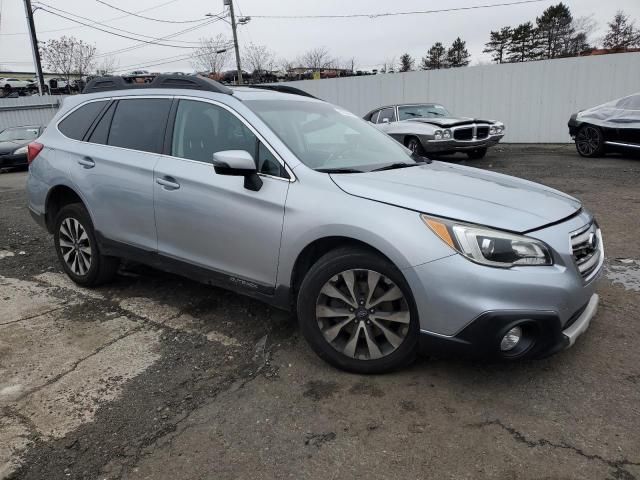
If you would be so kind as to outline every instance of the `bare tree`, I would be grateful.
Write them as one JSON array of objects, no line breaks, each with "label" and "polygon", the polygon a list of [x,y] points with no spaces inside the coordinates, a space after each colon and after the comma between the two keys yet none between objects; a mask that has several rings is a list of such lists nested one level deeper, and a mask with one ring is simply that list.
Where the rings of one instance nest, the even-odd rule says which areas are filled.
[{"label": "bare tree", "polygon": [[73,37],[68,37],[64,36],[59,39],[54,39],[44,42],[40,47],[42,60],[46,68],[53,72],[62,76],[69,82],[71,75],[76,75],[83,76],[92,71],[95,63],[96,47]]},{"label": "bare tree", "polygon": [[199,71],[205,71],[210,74],[217,75],[221,74],[223,70],[228,63],[230,57],[231,49],[229,41],[221,33],[214,38],[204,38],[200,39],[200,45],[193,53],[191,57],[192,66]]},{"label": "bare tree", "polygon": [[318,71],[322,69],[329,68],[333,64],[334,60],[326,47],[320,47],[309,50],[302,55],[301,60],[303,66],[311,69],[315,71]]},{"label": "bare tree", "polygon": [[380,70],[381,73],[394,73],[396,69],[397,63],[398,63],[396,57],[391,57],[390,59],[386,59],[382,65],[381,69]]},{"label": "bare tree", "polygon": [[292,61],[288,59],[284,58],[282,58],[277,62],[278,66],[282,72],[286,74],[296,66],[296,60]]},{"label": "bare tree", "polygon": [[275,67],[276,61],[274,52],[265,45],[257,45],[253,43],[249,43],[243,50],[242,60],[243,64],[252,71],[256,71],[260,72],[267,71],[272,71]]},{"label": "bare tree", "polygon": [[120,65],[119,61],[115,57],[111,56],[105,56],[96,67],[96,74],[101,76],[112,75],[119,69]]}]

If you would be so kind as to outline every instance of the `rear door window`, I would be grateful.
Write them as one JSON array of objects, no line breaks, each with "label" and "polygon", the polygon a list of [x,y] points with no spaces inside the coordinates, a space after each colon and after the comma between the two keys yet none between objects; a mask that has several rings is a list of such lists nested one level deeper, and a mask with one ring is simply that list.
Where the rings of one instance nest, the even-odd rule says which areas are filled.
[{"label": "rear door window", "polygon": [[107,104],[107,100],[103,101],[90,102],[78,108],[61,121],[58,127],[61,133],[65,135],[66,137],[77,140],[82,140],[95,119]]},{"label": "rear door window", "polygon": [[92,143],[103,144],[107,144],[109,131],[115,108],[116,103],[114,102],[109,106],[107,110],[102,116],[95,127],[93,131],[90,135],[88,141]]},{"label": "rear door window", "polygon": [[112,146],[154,153],[161,153],[166,124],[172,100],[168,99],[144,98],[146,99],[128,99],[118,101],[113,117],[107,143]]}]

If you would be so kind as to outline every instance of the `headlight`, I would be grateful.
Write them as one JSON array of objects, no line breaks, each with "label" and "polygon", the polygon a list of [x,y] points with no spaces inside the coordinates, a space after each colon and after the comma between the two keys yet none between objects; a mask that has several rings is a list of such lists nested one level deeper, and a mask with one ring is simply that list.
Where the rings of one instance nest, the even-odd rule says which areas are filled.
[{"label": "headlight", "polygon": [[497,133],[497,127],[495,126],[491,126],[490,129],[490,134],[493,135]]},{"label": "headlight", "polygon": [[443,131],[443,138],[446,139],[450,139],[451,137],[451,130],[448,129]]},{"label": "headlight", "polygon": [[435,140],[442,140],[443,136],[443,132],[441,130],[437,130],[434,132],[434,136]]},{"label": "headlight", "polygon": [[12,153],[15,155],[26,154],[27,152],[27,146],[24,146],[17,149]]},{"label": "headlight", "polygon": [[508,268],[515,266],[529,266],[552,265],[553,261],[549,248],[543,243],[532,238],[491,229],[439,219],[433,218],[423,214],[421,218],[430,229],[442,240],[455,250],[470,260],[481,264],[495,267]]}]

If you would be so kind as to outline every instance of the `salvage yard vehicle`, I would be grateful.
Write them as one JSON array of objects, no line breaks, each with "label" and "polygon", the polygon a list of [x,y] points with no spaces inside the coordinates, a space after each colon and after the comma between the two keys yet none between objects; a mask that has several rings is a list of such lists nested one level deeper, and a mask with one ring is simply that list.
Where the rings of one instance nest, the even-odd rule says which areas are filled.
[{"label": "salvage yard vehicle", "polygon": [[120,259],[130,259],[244,294],[297,313],[302,333],[316,353],[332,365],[352,372],[369,373],[390,371],[408,364],[420,350],[512,360],[545,356],[570,346],[586,330],[598,307],[595,281],[605,260],[601,233],[595,219],[575,198],[536,183],[473,168],[431,161],[410,151],[366,122],[343,109],[308,96],[244,87],[231,89],[207,78],[192,76],[158,76],[150,84],[133,84],[118,76],[91,80],[82,95],[67,98],[43,135],[29,146],[28,203],[33,218],[53,235],[56,253],[66,274],[79,285],[93,287],[114,278]]},{"label": "salvage yard vehicle", "polygon": [[15,78],[0,78],[0,88],[3,88],[7,90],[16,89],[26,89],[31,86],[31,82],[26,80],[22,80]]},{"label": "salvage yard vehicle", "polygon": [[568,124],[571,137],[575,140],[576,148],[579,154],[584,157],[599,157],[604,155],[608,152],[631,151],[640,152],[640,93],[622,98],[577,113],[571,116]]},{"label": "salvage yard vehicle", "polygon": [[466,153],[470,159],[481,159],[486,155],[488,148],[494,146],[503,138],[505,129],[504,124],[496,121],[459,117],[454,117],[440,104],[425,103],[427,104],[408,104],[394,105],[375,109],[363,117],[412,151],[420,155],[446,155],[458,152]]},{"label": "salvage yard vehicle", "polygon": [[0,132],[0,169],[8,168],[23,167],[28,165],[27,158],[27,146],[42,133],[42,127],[38,126],[23,126],[8,128]]}]

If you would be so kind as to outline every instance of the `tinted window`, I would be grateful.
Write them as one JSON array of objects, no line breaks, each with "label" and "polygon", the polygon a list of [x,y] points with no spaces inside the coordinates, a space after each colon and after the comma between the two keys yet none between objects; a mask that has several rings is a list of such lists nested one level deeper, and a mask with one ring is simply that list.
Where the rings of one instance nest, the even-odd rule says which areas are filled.
[{"label": "tinted window", "polygon": [[392,108],[385,108],[387,109],[383,109],[380,113],[379,118],[377,123],[383,123],[383,119],[388,119],[389,123],[395,121],[395,116],[394,109]]},{"label": "tinted window", "polygon": [[376,123],[379,112],[380,111],[375,111],[369,116],[368,120],[373,123]]},{"label": "tinted window", "polygon": [[101,144],[107,144],[109,130],[115,109],[115,103],[112,103],[109,107],[107,111],[104,113],[88,139],[89,142]]},{"label": "tinted window", "polygon": [[78,140],[82,140],[88,129],[98,115],[109,101],[99,101],[85,104],[68,115],[59,125],[59,130],[67,137]]},{"label": "tinted window", "polygon": [[108,145],[160,154],[163,141],[167,117],[171,106],[171,99],[130,99],[128,100],[119,100],[112,121],[108,141]]},{"label": "tinted window", "polygon": [[258,150],[258,171],[261,173],[279,177],[282,176],[288,177],[284,171],[284,170],[279,162],[269,149],[268,149],[259,141]]}]

